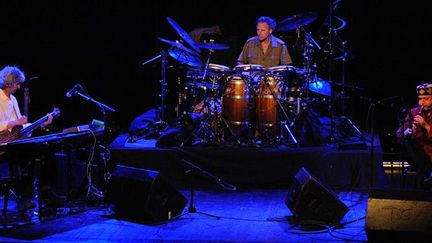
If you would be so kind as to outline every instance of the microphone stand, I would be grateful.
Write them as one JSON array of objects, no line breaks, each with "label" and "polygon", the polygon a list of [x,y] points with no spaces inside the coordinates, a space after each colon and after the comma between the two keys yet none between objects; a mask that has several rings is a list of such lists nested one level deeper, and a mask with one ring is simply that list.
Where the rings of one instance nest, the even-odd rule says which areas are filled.
[{"label": "microphone stand", "polygon": [[[227,183],[220,178],[214,175],[189,161],[182,159],[181,158],[180,162],[190,169],[185,172],[189,175],[195,171],[196,171],[214,180],[219,185],[225,189],[227,190],[236,191],[237,187],[233,185]],[[173,218],[171,219],[176,219],[190,213],[196,213],[209,216],[218,219],[222,217],[199,211],[196,208],[194,201],[195,195],[195,188],[192,177],[191,179],[190,177],[190,197],[189,204],[187,212],[184,213]]]},{"label": "microphone stand", "polygon": [[373,182],[374,167],[373,167],[375,155],[374,157],[374,149],[375,143],[374,145],[375,129],[375,117],[374,112],[375,114],[375,108],[380,105],[384,101],[390,100],[394,98],[396,96],[394,96],[390,97],[384,98],[375,102],[369,99],[369,103],[368,116],[370,120],[370,187],[374,187]]},{"label": "microphone stand", "polygon": [[111,108],[111,107],[96,100],[89,96],[82,93],[78,91],[75,91],[74,94],[76,94],[88,101],[90,101],[94,103],[100,107],[103,115],[103,120],[105,125],[106,119],[106,110],[110,111],[111,112],[115,112],[115,109]]},{"label": "microphone stand", "polygon": [[32,76],[26,83],[25,81],[24,95],[24,114],[28,119],[29,111],[29,105],[31,101],[30,94],[30,90],[29,85],[30,81],[40,78],[36,76]]},{"label": "microphone stand", "polygon": [[[89,96],[78,91],[75,91],[74,94],[76,94],[84,99],[92,102],[99,106],[103,115],[104,131],[104,139],[102,140],[102,144],[103,145],[99,144],[99,147],[105,150],[104,152],[100,153],[101,158],[103,162],[104,170],[104,182],[106,186],[108,178],[109,177],[108,172],[107,161],[110,157],[110,153],[108,149],[106,148],[105,143],[106,143],[105,139],[107,136],[106,122],[107,120],[106,115],[106,111],[115,112],[115,109],[111,108],[111,107],[96,100]],[[103,198],[104,197],[104,193],[102,192],[94,186],[92,185],[91,181],[91,164],[90,166],[91,161],[89,161],[89,166],[88,178],[89,184],[88,186],[87,197],[91,194],[95,195],[99,198]]]},{"label": "microphone stand", "polygon": [[28,119],[28,113],[29,115],[28,109],[30,101],[30,90],[28,86],[28,85],[27,83],[24,89],[24,114]]}]

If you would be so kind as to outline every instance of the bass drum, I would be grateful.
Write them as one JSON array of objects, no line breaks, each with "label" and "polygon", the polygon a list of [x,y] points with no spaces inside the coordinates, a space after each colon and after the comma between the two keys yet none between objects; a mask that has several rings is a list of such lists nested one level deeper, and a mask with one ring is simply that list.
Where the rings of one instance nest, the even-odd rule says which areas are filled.
[{"label": "bass drum", "polygon": [[238,133],[242,130],[248,130],[252,125],[253,118],[252,120],[251,104],[253,104],[253,98],[250,91],[245,82],[240,76],[234,75],[229,81],[226,87],[225,92],[222,97],[222,115],[225,120],[230,128],[234,133]]},{"label": "bass drum", "polygon": [[265,135],[269,133],[275,136],[279,135],[280,128],[279,123],[279,113],[277,99],[280,100],[281,96],[280,87],[280,83],[276,81],[275,77],[269,76],[264,76],[260,79],[256,93],[256,126],[257,130],[261,135]]}]

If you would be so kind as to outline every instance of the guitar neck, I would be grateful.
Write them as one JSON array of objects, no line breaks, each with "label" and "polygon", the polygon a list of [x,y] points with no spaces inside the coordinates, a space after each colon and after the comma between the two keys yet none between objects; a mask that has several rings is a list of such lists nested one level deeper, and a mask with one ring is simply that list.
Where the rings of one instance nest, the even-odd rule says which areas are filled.
[{"label": "guitar neck", "polygon": [[48,119],[48,115],[45,115],[45,116],[32,123],[32,124],[20,130],[20,134],[26,134],[32,131],[40,126]]}]

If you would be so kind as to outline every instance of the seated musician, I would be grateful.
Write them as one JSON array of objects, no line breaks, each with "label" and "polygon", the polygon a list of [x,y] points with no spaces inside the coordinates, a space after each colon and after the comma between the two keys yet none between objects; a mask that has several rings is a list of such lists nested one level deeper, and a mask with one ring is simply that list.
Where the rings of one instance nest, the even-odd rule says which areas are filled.
[{"label": "seated musician", "polygon": [[272,34],[276,27],[276,21],[272,18],[263,16],[256,19],[256,25],[257,35],[247,40],[243,47],[242,51],[238,58],[237,63],[239,65],[248,64],[252,64],[261,65],[265,68],[282,65],[288,65],[292,64],[292,60],[285,44],[282,40],[272,35]]},{"label": "seated musician", "polygon": [[[17,66],[5,66],[0,72],[0,138],[3,136],[7,136],[27,123],[27,117],[21,114],[16,97],[13,94],[19,89],[21,84],[25,81],[25,75]],[[8,155],[6,151],[6,154],[2,154],[0,160],[2,163],[5,159],[9,164],[9,175],[17,180],[16,186],[13,190],[18,195],[17,206],[19,211],[24,211],[35,207],[36,206],[34,202],[32,202],[34,192],[33,175],[33,164],[32,162],[15,155]],[[45,175],[50,172],[41,172],[39,183],[42,183],[40,187],[42,189],[41,193],[47,194],[45,198],[51,202],[60,200],[57,196],[53,194],[51,188],[47,182],[48,178],[53,176]],[[47,114],[47,120],[40,126],[43,127],[49,125],[52,121],[52,116]]]},{"label": "seated musician", "polygon": [[432,83],[425,83],[417,86],[416,88],[418,100],[418,105],[410,110],[406,116],[404,121],[398,129],[396,134],[401,143],[401,154],[409,163],[411,168],[416,171],[416,178],[415,185],[416,189],[430,190],[432,187],[432,109]]}]

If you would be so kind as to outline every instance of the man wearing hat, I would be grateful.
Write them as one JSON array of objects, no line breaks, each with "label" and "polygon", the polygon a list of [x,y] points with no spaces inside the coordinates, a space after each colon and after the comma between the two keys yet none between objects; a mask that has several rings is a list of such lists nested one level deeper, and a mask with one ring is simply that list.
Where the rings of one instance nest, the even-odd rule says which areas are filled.
[{"label": "man wearing hat", "polygon": [[397,136],[401,141],[402,145],[401,148],[401,152],[412,168],[417,172],[416,177],[416,187],[420,189],[431,189],[432,185],[432,177],[431,173],[432,169],[432,83],[424,83],[416,87],[418,99],[418,106],[411,109],[405,118],[404,122],[397,132]]}]

